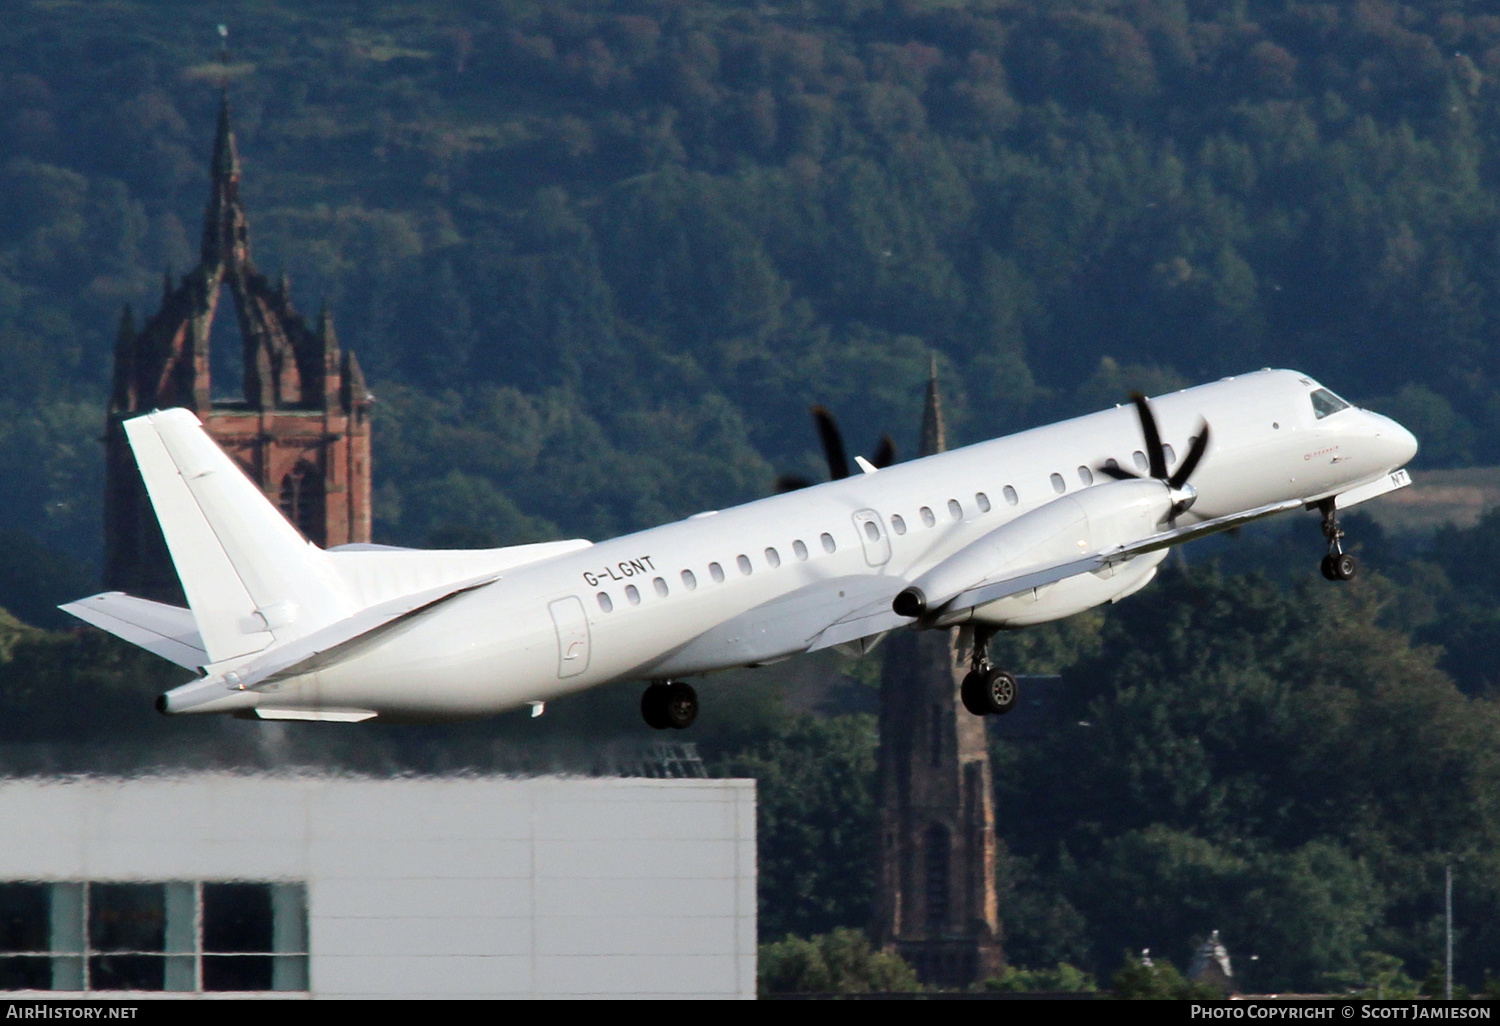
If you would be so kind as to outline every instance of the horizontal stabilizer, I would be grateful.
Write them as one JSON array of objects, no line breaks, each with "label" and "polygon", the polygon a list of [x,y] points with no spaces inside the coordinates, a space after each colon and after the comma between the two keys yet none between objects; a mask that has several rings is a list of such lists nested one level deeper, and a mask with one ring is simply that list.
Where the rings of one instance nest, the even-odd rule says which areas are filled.
[{"label": "horizontal stabilizer", "polygon": [[57,607],[90,624],[185,668],[198,670],[209,661],[191,610],[136,597],[117,591],[98,594]]}]

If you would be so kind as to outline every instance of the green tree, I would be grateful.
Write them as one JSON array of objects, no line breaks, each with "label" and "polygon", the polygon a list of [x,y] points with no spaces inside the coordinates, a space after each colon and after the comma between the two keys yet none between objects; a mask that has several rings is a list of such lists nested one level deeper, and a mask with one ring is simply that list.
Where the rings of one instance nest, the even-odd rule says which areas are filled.
[{"label": "green tree", "polygon": [[784,940],[760,945],[758,956],[758,991],[761,995],[822,993],[835,994],[912,992],[919,989],[915,973],[900,957],[892,953],[873,951],[867,937],[858,929],[840,928],[810,939],[788,936]]}]

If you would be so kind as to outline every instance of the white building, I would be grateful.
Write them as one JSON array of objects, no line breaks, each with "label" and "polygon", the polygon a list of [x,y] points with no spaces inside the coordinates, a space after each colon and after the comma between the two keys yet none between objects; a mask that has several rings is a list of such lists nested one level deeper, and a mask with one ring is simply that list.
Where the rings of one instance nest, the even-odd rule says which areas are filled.
[{"label": "white building", "polygon": [[339,777],[208,774],[176,777],[0,780],[0,990],[76,997],[153,990],[171,993],[333,997],[668,996],[753,997],[756,959],[755,789],[753,780],[425,778],[385,780]]}]

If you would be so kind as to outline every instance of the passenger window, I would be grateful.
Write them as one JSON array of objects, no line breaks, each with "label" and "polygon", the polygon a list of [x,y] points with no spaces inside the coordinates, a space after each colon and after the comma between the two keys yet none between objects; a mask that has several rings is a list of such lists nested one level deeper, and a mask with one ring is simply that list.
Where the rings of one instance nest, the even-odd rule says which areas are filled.
[{"label": "passenger window", "polygon": [[906,534],[906,525],[904,519],[899,514],[891,516],[891,521],[892,529],[897,536]]},{"label": "passenger window", "polygon": [[992,509],[990,501],[984,492],[978,492],[975,496],[976,505],[982,513],[987,513]]},{"label": "passenger window", "polygon": [[929,528],[935,525],[935,516],[929,507],[922,506],[919,511],[923,524]]},{"label": "passenger window", "polygon": [[1066,491],[1066,485],[1062,475],[1053,472],[1050,476],[1050,481],[1054,492],[1061,494]]},{"label": "passenger window", "polygon": [[1310,397],[1314,410],[1316,419],[1322,419],[1341,410],[1348,408],[1350,404],[1325,388],[1320,388],[1311,393]]},{"label": "passenger window", "polygon": [[830,554],[836,552],[836,544],[832,536],[826,532],[821,534],[820,539],[823,549]]},{"label": "passenger window", "polygon": [[948,512],[954,521],[961,521],[963,517],[963,513],[961,505],[956,499],[950,499],[947,504]]},{"label": "passenger window", "polygon": [[1111,457],[1106,459],[1104,462],[1104,467],[1117,470],[1119,467],[1118,461]]},{"label": "passenger window", "polygon": [[1007,504],[1011,506],[1016,506],[1019,500],[1017,491],[1012,485],[1006,485],[1003,489],[1003,495]]},{"label": "passenger window", "polygon": [[808,558],[808,550],[805,544],[800,540],[793,541],[793,551],[797,559],[806,561]]},{"label": "passenger window", "polygon": [[696,589],[696,578],[691,570],[683,570],[681,574],[681,578],[684,585],[689,591]]},{"label": "passenger window", "polygon": [[775,568],[780,567],[781,561],[778,551],[773,547],[769,547],[765,549],[765,557],[767,562],[770,567]]},{"label": "passenger window", "polygon": [[624,590],[627,599],[632,606],[640,604],[641,599],[640,594],[637,588],[632,584],[626,586]]},{"label": "passenger window", "polygon": [[656,577],[653,581],[653,588],[658,596],[664,598],[668,596],[669,592],[668,586],[664,579],[660,577]]},{"label": "passenger window", "polygon": [[881,536],[879,528],[873,521],[865,520],[863,523],[864,532],[868,540],[872,542],[878,542]]},{"label": "passenger window", "polygon": [[597,595],[598,604],[603,612],[608,613],[612,611],[613,605],[611,598],[607,593],[601,591]]},{"label": "passenger window", "polygon": [[725,575],[721,566],[716,562],[711,562],[709,565],[710,576],[715,583],[723,583],[725,579]]},{"label": "passenger window", "polygon": [[1149,470],[1149,461],[1143,452],[1138,450],[1132,453],[1132,458],[1136,467],[1140,472],[1144,473]]},{"label": "passenger window", "polygon": [[1089,486],[1094,483],[1094,477],[1092,471],[1086,466],[1080,465],[1077,469],[1079,479],[1082,485]]},{"label": "passenger window", "polygon": [[1163,443],[1162,448],[1164,459],[1167,465],[1175,464],[1176,460],[1176,456],[1175,451],[1171,445],[1167,443]]},{"label": "passenger window", "polygon": [[748,557],[744,555],[739,555],[736,560],[738,568],[743,575],[749,576],[752,572],[752,566]]}]

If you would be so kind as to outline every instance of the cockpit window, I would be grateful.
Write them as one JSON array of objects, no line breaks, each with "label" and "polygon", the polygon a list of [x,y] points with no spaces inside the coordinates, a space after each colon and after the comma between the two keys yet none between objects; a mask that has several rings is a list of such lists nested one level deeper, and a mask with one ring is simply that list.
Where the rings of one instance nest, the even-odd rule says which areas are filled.
[{"label": "cockpit window", "polygon": [[1313,391],[1310,395],[1316,418],[1321,419],[1339,411],[1347,408],[1351,405],[1325,388],[1319,388]]}]

